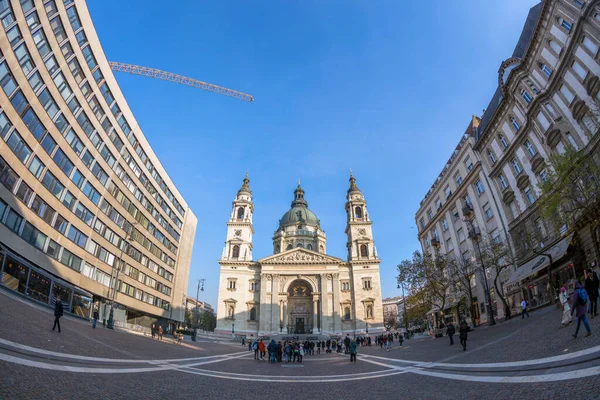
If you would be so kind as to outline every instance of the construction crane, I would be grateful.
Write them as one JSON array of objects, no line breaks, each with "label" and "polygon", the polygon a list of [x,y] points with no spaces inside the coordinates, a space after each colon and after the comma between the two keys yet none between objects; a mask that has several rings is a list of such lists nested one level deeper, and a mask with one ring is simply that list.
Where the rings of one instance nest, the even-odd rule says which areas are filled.
[{"label": "construction crane", "polygon": [[110,66],[113,71],[121,72],[125,72],[137,75],[146,76],[186,85],[224,95],[228,96],[249,102],[253,102],[254,100],[253,96],[245,93],[201,81],[183,76],[156,69],[152,68],[117,62],[109,61]]}]

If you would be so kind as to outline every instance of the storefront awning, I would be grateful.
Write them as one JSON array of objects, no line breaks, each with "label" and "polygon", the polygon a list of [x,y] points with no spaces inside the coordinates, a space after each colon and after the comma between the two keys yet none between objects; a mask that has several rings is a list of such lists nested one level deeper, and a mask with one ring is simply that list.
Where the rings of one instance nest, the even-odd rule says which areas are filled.
[{"label": "storefront awning", "polygon": [[545,254],[536,256],[532,259],[518,267],[517,271],[514,271],[508,280],[503,284],[506,286],[516,283],[536,273],[550,264],[550,258],[547,254],[551,255],[553,263],[562,258],[566,252],[574,234],[570,234],[551,247],[544,250]]}]

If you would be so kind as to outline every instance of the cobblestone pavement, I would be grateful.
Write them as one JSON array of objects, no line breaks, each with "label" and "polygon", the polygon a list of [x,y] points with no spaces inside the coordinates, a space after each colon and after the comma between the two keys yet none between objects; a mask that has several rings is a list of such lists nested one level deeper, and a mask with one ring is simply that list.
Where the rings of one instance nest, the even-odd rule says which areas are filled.
[{"label": "cobblestone pavement", "polygon": [[600,318],[592,319],[593,336],[585,338],[583,331],[576,340],[571,337],[575,327],[560,328],[560,311],[549,308],[532,313],[529,319],[516,319],[490,327],[481,327],[470,333],[467,352],[463,352],[457,344],[450,346],[447,338],[406,340],[401,348],[396,341],[391,352],[375,347],[359,348],[358,363],[351,363],[344,354],[324,354],[305,357],[302,364],[271,364],[253,359],[252,353],[238,343],[188,342],[181,346],[119,331],[112,331],[99,327],[93,330],[88,322],[72,318],[62,318],[62,334],[51,332],[53,317],[51,311],[0,292],[0,399],[7,399],[93,399],[202,398],[241,399],[271,396],[286,398],[344,399],[387,398],[434,399],[487,397],[497,399],[600,399]]}]

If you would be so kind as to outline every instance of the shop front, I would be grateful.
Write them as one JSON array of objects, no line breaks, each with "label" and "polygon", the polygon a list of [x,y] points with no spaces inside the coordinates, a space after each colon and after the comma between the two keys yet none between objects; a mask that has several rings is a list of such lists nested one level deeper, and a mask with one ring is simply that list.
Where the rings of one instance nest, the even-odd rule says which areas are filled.
[{"label": "shop front", "polygon": [[20,257],[4,247],[0,247],[0,273],[2,285],[32,299],[37,302],[52,306],[56,305],[56,298],[60,297],[64,311],[83,318],[91,318],[92,295],[83,289],[74,286],[66,282]]},{"label": "shop front", "polygon": [[515,315],[521,313],[521,300],[527,301],[531,310],[551,303],[558,298],[559,291],[561,286],[572,287],[574,283],[571,275],[575,273],[572,261],[568,251],[574,234],[570,234],[545,250],[543,254],[539,254],[517,268],[504,284],[511,313]]}]

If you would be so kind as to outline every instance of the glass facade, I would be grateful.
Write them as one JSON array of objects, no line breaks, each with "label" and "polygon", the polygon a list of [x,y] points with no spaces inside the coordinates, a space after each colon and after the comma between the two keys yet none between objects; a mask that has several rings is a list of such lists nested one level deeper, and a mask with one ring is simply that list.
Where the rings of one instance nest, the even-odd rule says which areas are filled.
[{"label": "glass facade", "polygon": [[[176,294],[174,279],[181,267],[186,283],[192,244],[186,242],[183,265],[178,264],[185,220],[191,214],[191,230],[195,229],[195,218],[186,206],[144,139],[121,94],[93,30],[87,11],[69,1],[0,1],[0,50],[0,96],[6,97],[0,112],[0,152],[0,228],[10,233],[8,240],[0,239],[1,245],[25,257],[30,252],[36,255],[35,269],[12,258],[5,265],[2,281],[5,285],[40,302],[51,304],[55,295],[60,292],[64,303],[67,297],[73,313],[85,316],[92,302],[91,294],[104,297],[114,288],[118,293],[116,300],[127,307],[160,317],[171,309]],[[55,275],[69,277],[74,272],[83,275],[77,281],[81,291],[55,282]],[[125,271],[138,271],[135,278]],[[118,282],[116,268],[122,269]]]}]

